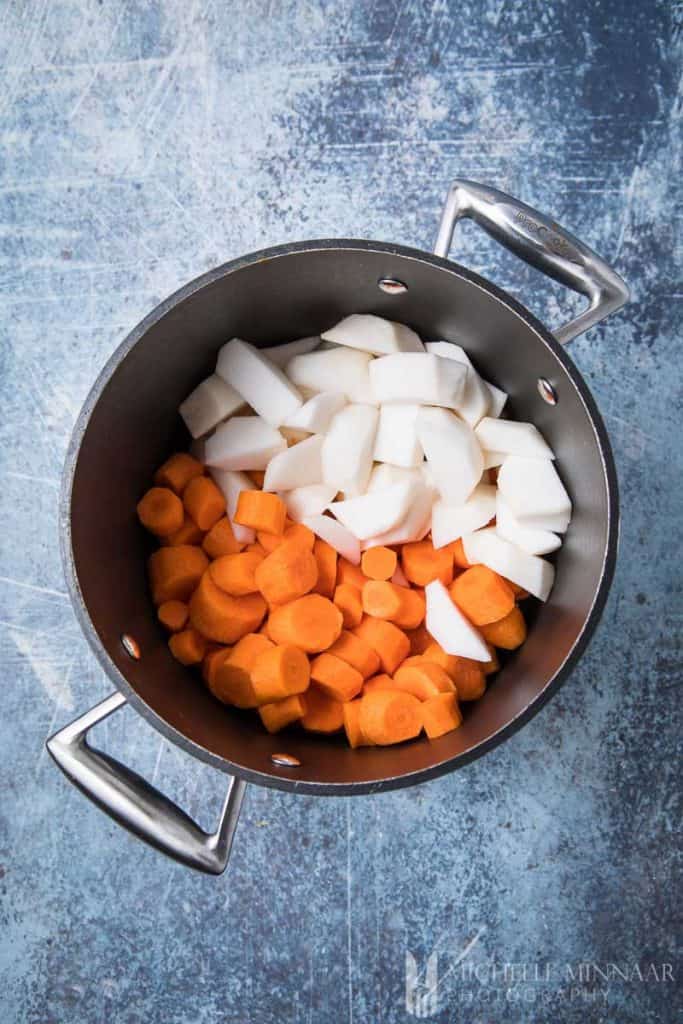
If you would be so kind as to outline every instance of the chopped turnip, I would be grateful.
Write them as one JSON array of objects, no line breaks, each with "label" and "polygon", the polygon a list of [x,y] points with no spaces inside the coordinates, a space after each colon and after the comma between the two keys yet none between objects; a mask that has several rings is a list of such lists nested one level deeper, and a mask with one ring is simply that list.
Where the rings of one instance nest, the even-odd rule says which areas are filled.
[{"label": "chopped turnip", "polygon": [[499,535],[527,553],[534,555],[542,555],[550,553],[558,549],[561,545],[561,540],[555,533],[545,530],[529,528],[523,525],[514,514],[500,492],[498,491],[496,505],[496,531]]},{"label": "chopped turnip", "polygon": [[457,405],[463,393],[467,370],[461,363],[424,352],[420,353],[401,353],[379,357],[370,364],[369,370],[371,383],[376,399],[380,403],[401,403],[442,406],[453,408]]},{"label": "chopped turnip", "polygon": [[494,528],[488,528],[463,536],[464,555],[471,564],[482,563],[543,601],[547,599],[553,584],[555,571],[552,564],[541,558],[523,551],[500,536]]},{"label": "chopped turnip", "polygon": [[499,418],[507,401],[508,395],[503,391],[488,381],[484,382],[490,394],[490,402],[488,412],[488,416],[492,418]]},{"label": "chopped turnip", "polygon": [[427,584],[425,588],[426,608],[425,626],[429,633],[447,654],[464,657],[483,662],[488,662],[491,656],[488,647],[480,633],[465,617],[452,600],[442,581],[436,580]]},{"label": "chopped turnip", "polygon": [[320,515],[335,498],[337,491],[335,487],[324,484],[313,484],[290,490],[286,492],[280,492],[280,496],[286,505],[290,518],[296,522],[300,522],[308,516]]},{"label": "chopped turnip", "polygon": [[387,463],[402,467],[417,467],[423,462],[424,454],[416,433],[416,418],[420,407],[417,405],[401,404],[380,405],[379,421],[375,444],[374,459],[381,463]]},{"label": "chopped turnip", "polygon": [[423,352],[424,347],[418,335],[408,327],[371,314],[353,314],[346,317],[329,330],[322,332],[321,337],[325,341],[379,355],[401,352]]},{"label": "chopped turnip", "polygon": [[277,366],[284,368],[291,359],[295,356],[308,353],[318,347],[320,343],[320,336],[309,336],[287,343],[275,346],[269,346],[260,350],[269,360]]},{"label": "chopped turnip", "polygon": [[494,451],[483,450],[484,468],[486,470],[500,466],[504,462],[507,457],[505,453]]},{"label": "chopped turnip", "polygon": [[[436,486],[445,502],[455,506],[464,504],[481,478],[484,466],[481,448],[470,426],[448,410],[437,408],[422,408],[417,418],[417,433],[431,469]],[[448,365],[459,365],[445,360]]]},{"label": "chopped turnip", "polygon": [[234,516],[239,495],[243,491],[256,489],[252,481],[245,473],[215,468],[211,468],[209,472],[214,481],[223,494],[226,500],[226,514],[231,523],[235,539],[242,544],[249,544],[255,541],[255,532],[252,528],[243,526],[234,522]]},{"label": "chopped turnip", "polygon": [[408,514],[422,486],[417,480],[406,480],[384,490],[377,490],[354,498],[332,503],[328,510],[360,540],[365,540],[373,536],[388,532],[400,524]]},{"label": "chopped turnip", "polygon": [[216,425],[234,413],[245,404],[241,395],[218,375],[214,374],[200,383],[190,394],[179,407],[179,412],[193,438],[198,438],[212,430]]},{"label": "chopped turnip", "polygon": [[557,515],[543,514],[522,517],[515,515],[519,522],[526,528],[543,530],[561,534],[567,531],[571,518],[571,508],[562,513],[558,513]]},{"label": "chopped turnip", "polygon": [[423,539],[429,531],[431,524],[431,515],[434,498],[434,490],[426,486],[422,486],[418,490],[417,494],[407,515],[401,523],[392,529],[386,532],[367,539],[362,545],[364,549],[379,546],[389,546]]},{"label": "chopped turnip", "polygon": [[280,425],[293,414],[303,403],[302,397],[280,368],[274,364],[260,351],[250,344],[234,337],[219,350],[216,373],[232,386],[264,421],[276,427]]},{"label": "chopped turnip", "polygon": [[435,548],[440,548],[458,539],[467,533],[474,532],[487,524],[496,514],[496,487],[488,484],[478,484],[464,505],[455,507],[438,500],[434,505],[432,511],[432,539]]},{"label": "chopped turnip", "polygon": [[458,344],[442,340],[425,343],[425,348],[427,352],[445,358],[454,360],[474,370],[472,362],[464,349]]},{"label": "chopped turnip", "polygon": [[[353,404],[347,406],[335,415],[325,438],[322,449],[323,482],[336,486],[337,490],[350,497],[365,493],[371,470],[378,415],[377,408],[369,405]],[[350,355],[356,354],[349,350]]]},{"label": "chopped turnip", "polygon": [[286,448],[286,443],[280,432],[258,416],[233,417],[217,428],[216,432],[207,440],[205,451],[207,465],[236,471],[265,469],[272,458],[279,452]]},{"label": "chopped turnip", "polygon": [[481,446],[485,450],[502,452],[508,455],[520,456],[530,458],[554,459],[554,454],[534,424],[486,417],[476,427],[475,432]]},{"label": "chopped turnip", "polygon": [[263,484],[263,491],[288,490],[322,482],[322,469],[321,454],[324,436],[315,434],[303,441],[276,454],[268,464]]},{"label": "chopped turnip", "polygon": [[324,392],[314,396],[306,401],[283,425],[287,428],[317,434],[325,434],[328,430],[333,417],[347,404],[344,394],[337,392]]},{"label": "chopped turnip", "polygon": [[329,544],[340,554],[357,566],[360,562],[360,542],[348,529],[335,519],[325,515],[313,515],[305,518],[301,521],[318,536]]},{"label": "chopped turnip", "polygon": [[373,358],[370,354],[342,347],[337,347],[333,349],[295,356],[286,366],[286,374],[296,386],[314,393],[327,392],[342,392],[348,401],[356,403],[377,404],[370,382],[368,367]]},{"label": "chopped turnip", "polygon": [[529,517],[535,517],[534,527],[538,525],[537,517],[549,515],[554,516],[571,516],[571,501],[561,481],[553,463],[546,459],[509,456],[498,471],[498,486],[505,500],[518,518],[523,521]]},{"label": "chopped turnip", "polygon": [[367,489],[367,493],[379,490],[383,490],[396,484],[406,480],[416,480],[421,481],[421,472],[419,468],[412,468],[395,466],[387,463],[380,463],[373,467]]},{"label": "chopped turnip", "polygon": [[463,348],[456,344],[443,341],[439,341],[426,344],[425,348],[429,353],[459,362],[467,368],[465,383],[462,395],[456,407],[459,415],[473,427],[487,414],[490,405],[491,395],[486,384],[479,376]]}]

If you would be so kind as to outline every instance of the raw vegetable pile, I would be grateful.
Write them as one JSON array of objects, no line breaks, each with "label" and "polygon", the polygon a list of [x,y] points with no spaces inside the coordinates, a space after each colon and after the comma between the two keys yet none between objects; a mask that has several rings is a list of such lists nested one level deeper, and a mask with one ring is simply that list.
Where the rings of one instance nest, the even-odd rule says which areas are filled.
[{"label": "raw vegetable pile", "polygon": [[479,376],[462,348],[450,342],[423,342],[410,328],[369,315],[352,315],[318,337],[260,350],[236,338],[219,351],[215,374],[200,384],[179,408],[193,439],[192,453],[174,454],[157,472],[153,486],[138,503],[138,517],[163,545],[149,559],[149,581],[160,621],[171,633],[169,649],[183,665],[201,665],[204,683],[221,702],[256,710],[270,733],[295,723],[320,734],[344,730],[351,746],[397,743],[425,732],[431,740],[461,725],[460,702],[479,699],[499,665],[495,649],[514,650],[526,639],[526,625],[517,602],[531,595],[545,601],[553,585],[554,567],[541,556],[557,549],[571,518],[571,503],[553,464],[552,451],[534,425],[500,419],[507,396]]}]

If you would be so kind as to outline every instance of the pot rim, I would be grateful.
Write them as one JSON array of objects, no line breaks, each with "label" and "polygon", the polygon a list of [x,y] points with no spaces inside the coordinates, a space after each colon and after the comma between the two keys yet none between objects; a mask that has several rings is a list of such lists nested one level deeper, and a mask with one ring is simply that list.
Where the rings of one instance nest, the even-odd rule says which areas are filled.
[{"label": "pot rim", "polygon": [[[59,503],[60,546],[63,568],[71,602],[82,630],[100,665],[129,703],[155,730],[186,752],[225,773],[265,787],[314,795],[360,795],[408,787],[442,776],[476,760],[513,735],[542,709],[564,682],[579,661],[601,618],[614,574],[619,536],[619,500],[616,470],[607,431],[595,401],[582,376],[567,353],[543,323],[505,290],[462,265],[416,248],[374,240],[340,238],[301,241],[258,250],[222,264],[189,281],[159,303],[128,334],[108,358],[83,403],[72,432],[64,464]],[[513,719],[475,747],[422,769],[378,780],[335,783],[297,780],[280,769],[263,772],[237,765],[194,742],[165,720],[141,698],[111,658],[91,619],[77,578],[71,532],[71,495],[81,442],[97,402],[121,362],[154,324],[187,298],[216,281],[243,268],[296,253],[343,249],[365,252],[381,252],[422,262],[457,275],[490,294],[522,319],[560,362],[577,391],[594,432],[602,464],[607,493],[607,539],[599,581],[588,615],[567,657],[536,697]]]}]

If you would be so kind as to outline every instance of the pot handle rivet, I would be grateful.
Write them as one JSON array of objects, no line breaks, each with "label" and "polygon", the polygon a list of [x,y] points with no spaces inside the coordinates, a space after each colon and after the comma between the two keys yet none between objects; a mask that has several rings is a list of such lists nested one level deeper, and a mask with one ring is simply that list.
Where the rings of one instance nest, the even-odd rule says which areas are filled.
[{"label": "pot handle rivet", "polygon": [[545,377],[539,377],[537,381],[537,389],[542,399],[548,404],[554,406],[558,404],[558,397],[557,392],[553,385]]},{"label": "pot handle rivet", "polygon": [[297,767],[301,766],[301,763],[295,756],[284,753],[273,753],[271,756],[272,763],[280,767]]},{"label": "pot handle rivet", "polygon": [[135,639],[129,634],[125,633],[121,635],[121,644],[128,655],[134,660],[140,660],[141,654],[139,645]]},{"label": "pot handle rivet", "polygon": [[380,278],[377,283],[379,288],[384,292],[391,295],[397,295],[406,293],[408,290],[408,286],[403,282],[394,278]]}]

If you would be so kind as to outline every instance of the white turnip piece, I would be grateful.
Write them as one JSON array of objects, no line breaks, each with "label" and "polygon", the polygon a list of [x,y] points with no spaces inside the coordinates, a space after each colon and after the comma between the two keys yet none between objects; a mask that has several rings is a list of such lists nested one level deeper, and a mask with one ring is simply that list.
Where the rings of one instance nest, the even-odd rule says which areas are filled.
[{"label": "white turnip piece", "polygon": [[481,447],[485,450],[501,452],[505,454],[529,458],[554,459],[553,451],[533,424],[485,417],[481,421],[474,430]]},{"label": "white turnip piece", "polygon": [[496,505],[496,531],[499,535],[527,553],[534,555],[541,555],[548,554],[558,549],[561,545],[561,539],[555,533],[545,530],[526,527],[514,514],[500,492],[498,490]]},{"label": "white turnip piece", "polygon": [[432,488],[421,485],[406,516],[402,522],[391,530],[367,539],[362,544],[363,549],[379,546],[389,546],[423,539],[429,531],[431,524],[431,515],[434,498],[434,492]]},{"label": "white turnip piece", "polygon": [[386,463],[380,463],[373,466],[366,492],[370,493],[377,490],[384,490],[396,484],[406,480],[415,480],[423,482],[422,475],[420,468],[399,467]]},{"label": "white turnip piece", "polygon": [[327,515],[313,515],[304,518],[302,522],[318,536],[332,546],[336,551],[355,565],[359,565],[361,553],[359,540],[341,523]]},{"label": "white turnip piece", "polygon": [[286,504],[290,518],[296,522],[302,522],[305,517],[322,514],[335,497],[338,490],[333,486],[318,483],[300,487],[278,494]]},{"label": "white turnip piece", "polygon": [[[567,517],[567,523],[571,513],[571,501],[561,481],[553,463],[548,459],[508,456],[499,471],[497,483],[503,497],[523,525],[538,526],[540,516]],[[534,519],[533,524],[523,522],[530,517]]]},{"label": "white turnip piece", "polygon": [[342,347],[337,347],[333,349],[295,356],[286,366],[286,374],[296,387],[304,389],[311,393],[330,392],[342,392],[349,402],[371,404],[377,404],[371,385],[368,368],[373,358],[370,354]]},{"label": "white turnip piece", "polygon": [[279,452],[286,448],[286,443],[280,432],[258,416],[235,416],[217,428],[216,432],[206,441],[205,452],[207,465],[236,471],[251,470],[264,470],[272,458]]},{"label": "white turnip piece", "polygon": [[443,500],[448,504],[456,506],[464,504],[481,478],[485,466],[480,446],[470,426],[448,410],[437,408],[422,408],[417,418],[416,425],[418,437],[423,448],[436,486]]},{"label": "white turnip piece", "polygon": [[418,480],[406,480],[384,490],[378,490],[353,498],[329,504],[329,511],[360,540],[365,540],[373,536],[385,533],[399,525],[405,518],[410,510],[422,486]]},{"label": "white turnip piece", "polygon": [[282,425],[286,428],[316,434],[325,434],[328,429],[333,418],[346,404],[346,397],[340,392],[322,392],[309,399]]},{"label": "white turnip piece", "polygon": [[440,548],[458,539],[467,533],[471,533],[485,526],[496,514],[496,487],[488,484],[478,484],[465,503],[459,506],[449,505],[442,501],[437,501],[432,508],[432,540],[435,548]]},{"label": "white turnip piece", "polygon": [[418,335],[407,326],[370,314],[353,314],[346,317],[329,330],[322,332],[321,338],[325,341],[379,355],[401,352],[423,352],[424,347]]},{"label": "white turnip piece", "polygon": [[386,404],[380,406],[378,427],[375,444],[374,457],[375,461],[408,468],[419,466],[425,457],[416,432],[416,419],[420,406],[407,404]]},{"label": "white turnip piece", "polygon": [[372,461],[378,416],[378,409],[372,405],[352,404],[347,406],[335,415],[330,426],[322,447],[322,462],[323,482],[333,485],[347,496],[352,497],[365,493],[372,468]]},{"label": "white turnip piece", "polygon": [[256,490],[252,480],[245,473],[213,468],[209,469],[212,478],[223,494],[226,500],[226,515],[230,521],[235,539],[242,544],[249,544],[255,542],[255,531],[251,528],[233,522],[239,495],[242,491]]},{"label": "white turnip piece", "polygon": [[272,363],[283,369],[294,356],[309,353],[320,345],[320,336],[309,336],[287,343],[260,349],[261,353],[267,357]]},{"label": "white turnip piece", "polygon": [[481,563],[528,591],[542,601],[546,600],[552,588],[555,572],[553,565],[540,557],[526,553],[500,536],[494,527],[467,534],[462,539],[465,556],[471,564]]},{"label": "white turnip piece", "polygon": [[383,356],[376,359],[369,366],[370,379],[376,400],[380,403],[396,403],[443,406],[452,408],[456,407],[463,393],[466,377],[466,367],[456,361],[426,353],[414,353],[410,352]]},{"label": "white turnip piece", "polygon": [[278,453],[268,463],[263,484],[263,491],[291,490],[301,487],[322,482],[322,468],[321,453],[324,439],[323,435],[314,434],[301,442]]},{"label": "white turnip piece", "polygon": [[425,348],[429,353],[459,362],[467,368],[465,383],[462,395],[456,407],[458,414],[473,427],[487,414],[491,400],[491,394],[486,384],[480,377],[463,348],[456,344],[443,341],[439,341],[426,344]]},{"label": "white turnip piece", "polygon": [[446,653],[487,663],[491,657],[488,647],[480,633],[467,619],[454,603],[442,582],[436,579],[425,586],[426,610],[425,625],[428,632]]},{"label": "white turnip piece", "polygon": [[274,427],[281,425],[303,404],[303,398],[281,369],[274,364],[259,349],[235,337],[220,349],[216,369],[216,373],[235,389],[254,410],[260,416]]},{"label": "white turnip piece", "polygon": [[239,410],[245,403],[241,395],[218,375],[213,374],[200,383],[190,394],[179,407],[179,411],[192,437],[196,439],[209,432],[219,423]]}]

